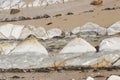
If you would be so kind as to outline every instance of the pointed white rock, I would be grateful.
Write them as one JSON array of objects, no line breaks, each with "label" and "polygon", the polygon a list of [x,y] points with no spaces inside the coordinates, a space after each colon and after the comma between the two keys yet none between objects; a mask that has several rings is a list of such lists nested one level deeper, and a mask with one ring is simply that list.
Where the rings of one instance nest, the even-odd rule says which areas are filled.
[{"label": "pointed white rock", "polygon": [[90,35],[89,33],[95,32],[95,35],[99,34],[100,35],[105,35],[106,33],[106,28],[104,28],[94,23],[90,22],[87,23],[81,27],[77,27],[74,29],[72,31],[73,34],[84,33],[87,35],[87,33]]},{"label": "pointed white rock", "polygon": [[48,30],[47,33],[50,39],[51,38],[58,37],[62,37],[62,32],[63,34],[62,30],[61,30],[58,28],[55,28]]},{"label": "pointed white rock", "polygon": [[115,75],[111,75],[107,80],[120,80],[120,76]]},{"label": "pointed white rock", "polygon": [[113,38],[109,38],[102,40],[102,42],[100,44],[100,51],[120,51],[120,37],[111,37]]},{"label": "pointed white rock", "polygon": [[42,40],[48,39],[48,36],[46,30],[42,27],[37,27],[30,25],[27,26],[23,29],[21,34],[20,39],[24,39],[28,37],[29,35],[33,35],[40,39],[44,39]]},{"label": "pointed white rock", "polygon": [[66,45],[60,52],[60,54],[69,53],[81,53],[92,52],[96,52],[96,49],[90,44],[84,40],[80,38],[77,38],[73,40]]},{"label": "pointed white rock", "polygon": [[10,23],[0,26],[0,34],[4,36],[6,40],[7,39],[19,39],[21,32],[24,27],[24,25],[17,25],[9,24]]},{"label": "pointed white rock", "polygon": [[120,21],[118,22],[117,22],[112,25],[108,28],[107,29],[107,34],[110,35],[114,35],[118,33],[120,33]]},{"label": "pointed white rock", "polygon": [[86,80],[95,80],[95,79],[89,76]]},{"label": "pointed white rock", "polygon": [[17,47],[10,53],[14,55],[15,54],[19,54],[30,53],[34,53],[32,54],[37,53],[39,56],[39,54],[48,55],[48,53],[45,47],[42,45],[41,44],[34,36],[30,36],[27,38],[22,42],[17,45]]}]

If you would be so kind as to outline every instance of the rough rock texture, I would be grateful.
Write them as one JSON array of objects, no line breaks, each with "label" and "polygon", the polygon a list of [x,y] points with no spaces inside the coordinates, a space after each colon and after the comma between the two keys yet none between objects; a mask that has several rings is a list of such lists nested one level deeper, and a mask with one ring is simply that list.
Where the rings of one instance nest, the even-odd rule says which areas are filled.
[{"label": "rough rock texture", "polygon": [[80,53],[78,54],[83,53],[92,52],[96,52],[96,49],[94,47],[84,40],[80,38],[77,38],[73,40],[66,45],[60,52],[60,54],[73,53]]},{"label": "rough rock texture", "polygon": [[5,39],[18,39],[20,36],[21,32],[24,27],[24,25],[16,25],[10,24],[7,24],[0,26],[0,32],[2,35],[2,37],[0,37],[2,40],[2,38]]},{"label": "rough rock texture", "polygon": [[85,37],[92,36],[96,37],[98,35],[105,35],[106,33],[106,28],[104,28],[94,23],[90,22],[89,22],[84,25],[80,27],[78,27],[72,30],[73,35],[74,34],[77,34],[84,37],[85,35]]},{"label": "rough rock texture", "polygon": [[63,0],[65,1],[61,0],[11,0],[13,1],[9,0],[2,0],[0,1],[1,5],[1,9],[0,10],[9,9],[13,9],[11,8],[16,9],[21,8],[32,7],[45,6],[52,4],[61,3],[68,2],[68,0]]},{"label": "rough rock texture", "polygon": [[0,26],[0,39],[24,39],[28,37],[28,36],[32,34],[33,35],[40,39],[44,39],[42,40],[48,39],[48,36],[46,30],[42,27],[37,27],[29,25],[28,26],[22,25],[17,25],[9,24],[10,23],[3,25]]},{"label": "rough rock texture", "polygon": [[59,37],[63,37],[64,35],[63,36],[63,31],[58,28],[54,28],[47,31],[47,33],[49,38]]},{"label": "rough rock texture", "polygon": [[100,44],[100,51],[120,51],[120,45],[119,41],[120,43],[120,38],[118,37],[111,37],[113,38],[109,38],[102,40],[102,42]]},{"label": "rough rock texture", "polygon": [[29,35],[33,35],[40,39],[44,39],[42,40],[48,39],[48,36],[46,30],[42,27],[37,27],[29,25],[29,26],[24,27],[24,28],[21,33],[20,38],[20,39],[24,39],[28,37]]},{"label": "rough rock texture", "polygon": [[41,61],[47,57],[46,55],[40,55],[42,54],[38,55],[38,53],[24,53],[26,54],[14,55],[1,55],[0,58],[0,65],[1,63],[0,68],[5,69],[15,68],[24,69],[36,68],[40,68],[40,64],[41,66],[40,62],[43,62]]},{"label": "rough rock texture", "polygon": [[119,21],[115,23],[108,28],[107,29],[107,33],[108,35],[112,35],[119,34],[120,32],[120,21]]}]

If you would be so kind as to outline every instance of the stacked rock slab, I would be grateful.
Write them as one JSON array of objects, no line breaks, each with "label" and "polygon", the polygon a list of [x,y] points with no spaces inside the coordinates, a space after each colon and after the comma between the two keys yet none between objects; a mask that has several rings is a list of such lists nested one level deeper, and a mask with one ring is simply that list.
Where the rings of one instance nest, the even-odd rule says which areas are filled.
[{"label": "stacked rock slab", "polygon": [[108,35],[112,35],[119,34],[120,32],[120,21],[119,21],[115,23],[108,28],[107,29],[107,33]]},{"label": "stacked rock slab", "polygon": [[46,30],[42,27],[37,27],[29,25],[29,26],[20,25],[6,24],[1,26],[0,27],[0,39],[24,39],[28,37],[30,35],[35,35],[37,38],[45,40],[46,39],[48,39],[48,36]]},{"label": "stacked rock slab", "polygon": [[40,68],[40,64],[41,66],[40,62],[43,62],[41,61],[48,57],[48,53],[45,47],[32,35],[30,36],[23,41],[18,43],[13,49],[12,47],[12,51],[10,47],[11,46],[7,46],[7,49],[10,49],[7,51],[3,50],[5,51],[3,55],[2,53],[0,56],[0,68],[6,69],[15,68],[23,69],[36,68]]},{"label": "stacked rock slab", "polygon": [[106,33],[106,28],[104,28],[94,23],[90,22],[89,22],[84,25],[80,27],[77,27],[74,29],[72,31],[73,34],[77,34],[84,37],[92,36],[95,37],[98,35],[105,35]]},{"label": "stacked rock slab", "polygon": [[0,1],[1,5],[1,9],[0,10],[9,9],[13,9],[11,8],[16,9],[24,8],[31,7],[45,6],[52,4],[61,3],[67,2],[70,0],[63,0],[65,1],[61,0],[11,0],[13,1],[9,0],[4,0],[6,1],[2,0]]}]

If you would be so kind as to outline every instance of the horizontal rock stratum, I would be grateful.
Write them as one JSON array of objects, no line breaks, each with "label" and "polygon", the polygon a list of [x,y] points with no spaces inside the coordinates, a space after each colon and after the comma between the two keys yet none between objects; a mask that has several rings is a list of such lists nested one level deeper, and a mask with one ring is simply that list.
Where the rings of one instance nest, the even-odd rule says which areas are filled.
[{"label": "horizontal rock stratum", "polygon": [[11,0],[13,1],[9,0],[0,0],[1,6],[1,10],[7,9],[18,8],[22,8],[33,7],[46,6],[51,4],[62,3],[70,1],[68,0]]},{"label": "horizontal rock stratum", "polygon": [[[72,34],[69,35],[69,37],[66,37],[65,33],[68,31],[64,32],[60,29],[58,28],[54,28],[47,31],[42,27],[41,26],[23,25],[3,24],[5,25],[0,26],[0,65],[1,63],[0,68],[5,69],[9,69],[13,68],[24,69],[39,68],[58,67],[63,67],[72,66],[77,67],[75,66],[90,67],[94,67],[92,68],[101,67],[116,67],[114,66],[120,67],[120,50],[119,45],[120,47],[119,41],[120,43],[120,37],[114,35],[110,36],[106,34],[106,29],[101,27],[98,25],[90,22],[81,27],[77,28],[72,31]],[[90,44],[88,39],[94,39],[90,41],[96,42],[93,40],[97,38],[97,36],[100,43],[97,45],[100,47],[96,48],[91,43]],[[88,36],[86,38],[80,35],[81,32],[85,34],[83,35],[92,35],[87,33],[95,32],[95,36]],[[99,40],[100,37],[103,40]],[[56,54],[53,53],[56,52]]]}]

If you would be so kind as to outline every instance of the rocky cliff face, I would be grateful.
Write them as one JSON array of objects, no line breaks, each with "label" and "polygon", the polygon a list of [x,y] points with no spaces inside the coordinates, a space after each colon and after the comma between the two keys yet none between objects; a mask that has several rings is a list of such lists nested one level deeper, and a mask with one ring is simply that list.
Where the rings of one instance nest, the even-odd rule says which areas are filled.
[{"label": "rocky cliff face", "polygon": [[69,1],[67,0],[0,0],[0,10],[8,9],[17,8],[21,8],[32,7],[45,6],[52,4],[63,3]]}]

